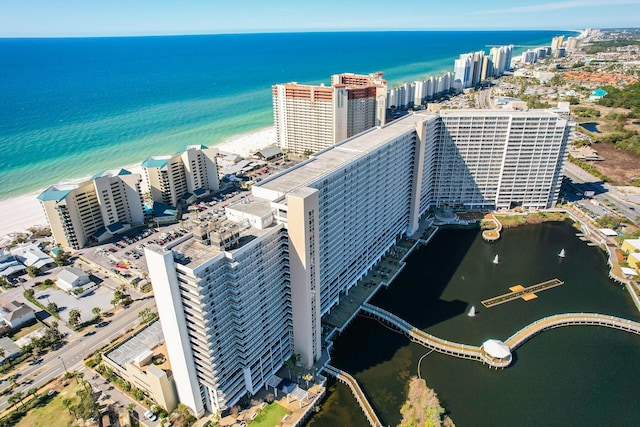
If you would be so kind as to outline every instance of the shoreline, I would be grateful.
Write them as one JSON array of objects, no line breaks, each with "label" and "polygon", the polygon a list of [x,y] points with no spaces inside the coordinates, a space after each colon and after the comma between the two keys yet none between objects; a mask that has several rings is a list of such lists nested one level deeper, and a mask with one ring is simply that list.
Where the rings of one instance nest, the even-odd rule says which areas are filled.
[{"label": "shoreline", "polygon": [[[3,219],[0,223],[0,244],[10,242],[15,234],[26,232],[30,227],[48,226],[44,212],[37,197],[45,188],[6,199],[0,201],[0,211]],[[271,126],[251,132],[235,135],[224,141],[210,146],[218,149],[222,152],[231,152],[247,158],[252,153],[268,146],[275,144],[275,127]],[[142,189],[145,191],[146,184],[142,167],[140,163],[121,167],[133,173],[140,173],[143,177]],[[88,179],[91,175],[67,180],[63,182],[78,182]],[[98,169],[93,173],[99,173]],[[50,183],[54,185],[59,183]]]}]

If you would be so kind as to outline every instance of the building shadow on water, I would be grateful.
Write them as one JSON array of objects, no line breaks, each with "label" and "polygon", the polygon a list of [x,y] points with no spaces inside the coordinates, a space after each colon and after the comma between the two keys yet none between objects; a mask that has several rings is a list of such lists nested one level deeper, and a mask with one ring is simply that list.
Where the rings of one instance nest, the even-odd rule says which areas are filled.
[{"label": "building shadow on water", "polygon": [[[371,301],[371,303],[397,315],[419,329],[424,329],[466,312],[469,308],[466,302],[459,300],[453,300],[449,301],[442,298],[442,293],[455,274],[477,236],[478,233],[469,233],[467,229],[458,234],[455,229],[444,233],[437,233],[428,245],[417,250],[408,258],[406,266],[402,272],[389,287],[381,289]],[[463,276],[460,280],[467,280]]]}]

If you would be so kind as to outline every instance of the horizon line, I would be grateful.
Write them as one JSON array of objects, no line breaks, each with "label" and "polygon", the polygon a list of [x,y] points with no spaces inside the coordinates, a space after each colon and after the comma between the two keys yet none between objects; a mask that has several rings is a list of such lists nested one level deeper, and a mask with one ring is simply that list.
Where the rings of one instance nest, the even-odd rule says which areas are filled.
[{"label": "horizon line", "polygon": [[[117,38],[150,37],[165,37],[227,35],[270,34],[328,33],[389,32],[470,32],[474,31],[481,32],[503,32],[550,31],[581,33],[584,29],[548,28],[531,28],[527,29],[517,28],[446,28],[422,29],[407,29],[391,28],[389,29],[314,29],[310,30],[302,29],[298,30],[294,29],[286,30],[257,30],[218,32],[157,33],[143,34],[109,34],[81,35],[83,34],[69,35],[4,35],[0,34],[0,39],[49,39],[72,38]],[[631,29],[640,27],[628,27],[624,28],[602,28],[602,30],[623,29]]]}]

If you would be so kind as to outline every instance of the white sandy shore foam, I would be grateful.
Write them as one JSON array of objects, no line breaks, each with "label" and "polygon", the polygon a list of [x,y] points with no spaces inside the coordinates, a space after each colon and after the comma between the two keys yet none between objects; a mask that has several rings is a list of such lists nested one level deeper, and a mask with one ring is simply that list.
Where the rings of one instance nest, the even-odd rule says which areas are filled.
[{"label": "white sandy shore foam", "polygon": [[[0,210],[2,214],[0,222],[0,245],[11,238],[11,234],[25,231],[29,228],[36,226],[46,226],[47,223],[44,212],[37,197],[43,190],[0,201]],[[247,157],[263,148],[275,144],[275,127],[270,127],[250,133],[235,136],[215,146],[222,152],[236,153],[243,157]],[[144,176],[141,164],[123,167],[133,173],[138,173]],[[161,155],[166,153],[149,153],[149,155]]]}]

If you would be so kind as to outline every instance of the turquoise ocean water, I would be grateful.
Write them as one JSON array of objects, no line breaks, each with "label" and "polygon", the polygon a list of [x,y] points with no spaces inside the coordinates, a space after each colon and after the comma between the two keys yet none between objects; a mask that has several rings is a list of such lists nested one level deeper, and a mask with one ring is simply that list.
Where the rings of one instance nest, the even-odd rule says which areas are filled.
[{"label": "turquoise ocean water", "polygon": [[517,53],[534,46],[548,45],[557,31],[433,31],[429,32],[369,32],[261,34],[112,38],[0,39],[0,200],[34,191],[66,179],[88,175],[109,168],[137,163],[152,155],[170,154],[187,144],[213,145],[236,135],[272,126],[271,85],[291,81],[303,83],[329,83],[331,74],[345,72],[368,73],[382,70],[391,85],[453,69],[453,61],[461,53],[484,49],[489,45],[515,44]]}]

